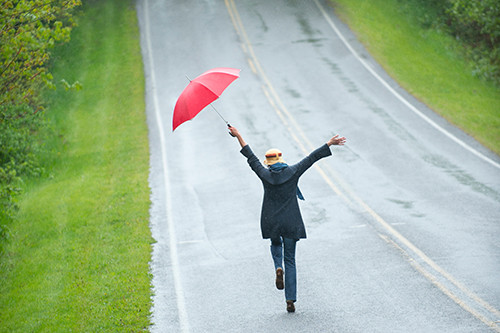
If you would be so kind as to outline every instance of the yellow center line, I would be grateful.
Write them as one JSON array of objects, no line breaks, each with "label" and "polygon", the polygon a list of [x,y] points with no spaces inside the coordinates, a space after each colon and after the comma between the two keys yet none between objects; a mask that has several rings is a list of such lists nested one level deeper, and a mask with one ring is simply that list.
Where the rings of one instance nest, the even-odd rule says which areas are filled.
[{"label": "yellow center line", "polygon": [[[324,180],[335,193],[349,204],[359,207],[370,215],[376,221],[391,235],[429,266],[457,288],[468,297],[490,313],[500,317],[500,311],[495,308],[466,287],[436,263],[423,252],[396,230],[350,189],[348,185],[338,176],[331,166],[315,164],[316,169]],[[224,0],[233,25],[242,42],[242,48],[250,59],[252,71],[258,75],[264,82],[263,91],[270,104],[302,151],[307,154],[315,148],[295,119],[285,106],[265,73],[256,56],[241,19],[233,0]],[[500,331],[497,321],[491,321],[469,305],[465,301],[438,282],[434,276],[418,263],[404,250],[395,242],[386,236],[380,236],[387,242],[404,252],[412,266],[458,305],[478,319],[498,332]]]}]

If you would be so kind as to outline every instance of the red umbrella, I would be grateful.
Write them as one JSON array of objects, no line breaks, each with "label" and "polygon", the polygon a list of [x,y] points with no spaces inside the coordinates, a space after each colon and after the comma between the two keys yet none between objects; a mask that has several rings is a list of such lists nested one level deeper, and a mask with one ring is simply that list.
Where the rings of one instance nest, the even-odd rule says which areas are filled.
[{"label": "red umbrella", "polygon": [[[219,97],[222,93],[233,81],[239,77],[240,69],[226,68],[214,68],[204,73],[192,80],[190,82],[180,95],[175,105],[173,117],[173,130],[175,130],[180,124],[193,118],[204,108]],[[215,111],[220,115],[214,107]],[[221,115],[222,119],[227,123]]]}]

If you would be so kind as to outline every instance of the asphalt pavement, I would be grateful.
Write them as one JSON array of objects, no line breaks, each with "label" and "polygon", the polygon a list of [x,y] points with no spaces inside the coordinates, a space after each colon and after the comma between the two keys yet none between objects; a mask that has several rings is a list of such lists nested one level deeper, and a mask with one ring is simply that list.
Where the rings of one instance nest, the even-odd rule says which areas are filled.
[{"label": "asphalt pavement", "polygon": [[[138,0],[137,4],[146,79],[146,99],[151,155],[151,228],[155,241],[151,266],[154,288],[151,332],[500,332],[500,158],[426,107],[394,82],[364,49],[326,1],[274,0],[204,0]],[[294,163],[338,133],[348,138],[346,146],[332,148],[333,156],[320,161],[301,178],[300,187],[305,199],[300,205],[309,237],[297,243],[298,297],[295,314],[287,314],[284,293],[274,288],[274,270],[269,248],[270,242],[261,238],[259,224],[262,184],[249,168],[236,140],[228,135],[226,125],[210,107],[172,132],[172,114],[177,97],[192,78],[214,67],[240,68],[241,74],[213,105],[239,131],[259,157],[272,146],[282,150],[287,163]]]}]

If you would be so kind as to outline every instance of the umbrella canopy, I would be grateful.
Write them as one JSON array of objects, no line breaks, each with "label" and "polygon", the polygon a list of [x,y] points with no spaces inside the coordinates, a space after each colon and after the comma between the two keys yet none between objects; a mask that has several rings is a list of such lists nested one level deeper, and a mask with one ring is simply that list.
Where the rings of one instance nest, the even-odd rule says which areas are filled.
[{"label": "umbrella canopy", "polygon": [[240,69],[226,68],[214,68],[204,73],[192,80],[190,82],[180,95],[175,105],[173,117],[173,130],[175,130],[180,124],[193,118],[204,108],[219,97],[222,93],[233,81],[239,77]]}]

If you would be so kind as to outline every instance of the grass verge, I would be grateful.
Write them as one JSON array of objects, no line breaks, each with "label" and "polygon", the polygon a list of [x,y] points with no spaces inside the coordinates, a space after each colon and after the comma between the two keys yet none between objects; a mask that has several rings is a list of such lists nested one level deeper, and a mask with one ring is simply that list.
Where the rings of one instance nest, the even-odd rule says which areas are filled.
[{"label": "grass verge", "polygon": [[425,28],[420,22],[422,15],[426,15],[415,1],[402,2],[398,0],[331,0],[340,18],[350,26],[360,40],[379,63],[400,85],[449,121],[474,137],[485,146],[500,155],[500,89],[492,83],[486,82],[474,76],[471,68],[463,58],[459,43],[445,33],[432,28]]},{"label": "grass verge", "polygon": [[150,323],[150,283],[149,264],[152,240],[149,229],[149,193],[148,182],[149,158],[144,99],[144,80],[134,0],[87,1],[69,44],[57,49],[54,54],[54,75],[57,81],[63,78],[71,82],[78,80],[83,84],[83,91],[69,92],[62,89],[49,93],[47,114],[55,134],[47,143],[45,160],[50,177],[26,182],[24,192],[19,203],[20,209],[15,224],[9,226],[11,235],[0,263],[0,332],[104,332],[125,331],[135,332],[147,329]]}]

